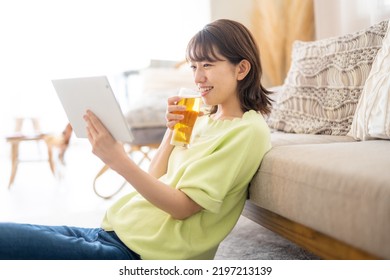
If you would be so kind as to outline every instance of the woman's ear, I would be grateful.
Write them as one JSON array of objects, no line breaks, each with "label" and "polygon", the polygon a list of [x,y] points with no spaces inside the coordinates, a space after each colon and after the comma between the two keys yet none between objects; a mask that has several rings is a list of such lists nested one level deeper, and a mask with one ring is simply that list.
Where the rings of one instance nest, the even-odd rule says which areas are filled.
[{"label": "woman's ear", "polygon": [[238,71],[237,74],[237,80],[243,80],[249,72],[251,68],[251,65],[249,61],[245,59],[244,59],[240,61],[240,62],[237,66]]}]

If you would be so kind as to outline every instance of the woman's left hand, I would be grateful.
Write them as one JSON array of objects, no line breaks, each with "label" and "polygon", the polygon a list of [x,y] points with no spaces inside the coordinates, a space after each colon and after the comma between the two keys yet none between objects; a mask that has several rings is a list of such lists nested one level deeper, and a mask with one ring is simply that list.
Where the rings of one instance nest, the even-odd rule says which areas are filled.
[{"label": "woman's left hand", "polygon": [[88,139],[92,146],[92,152],[102,160],[103,162],[111,167],[116,161],[120,159],[124,156],[127,157],[127,155],[122,144],[114,139],[110,133],[95,114],[89,110],[88,110],[84,116],[84,120],[86,121],[87,125],[87,129]]}]

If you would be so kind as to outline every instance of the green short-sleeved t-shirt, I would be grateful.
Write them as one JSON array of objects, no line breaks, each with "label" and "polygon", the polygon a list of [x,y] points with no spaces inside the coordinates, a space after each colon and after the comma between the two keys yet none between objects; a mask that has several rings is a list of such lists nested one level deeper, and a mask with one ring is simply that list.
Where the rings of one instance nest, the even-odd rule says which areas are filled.
[{"label": "green short-sleeved t-shirt", "polygon": [[114,230],[119,237],[127,246],[140,255],[142,259],[213,259],[219,244],[228,234],[236,223],[242,211],[247,195],[247,186],[257,170],[264,155],[270,148],[270,133],[267,125],[262,115],[254,111],[248,111],[240,118],[229,120],[214,120],[208,116],[199,117],[194,128],[192,145],[187,149],[175,146],[170,156],[167,173],[159,179],[170,187],[179,189],[201,206],[203,210],[184,220],[175,220],[168,214],[153,205],[136,192],[126,195],[109,208],[101,226],[107,230]]}]

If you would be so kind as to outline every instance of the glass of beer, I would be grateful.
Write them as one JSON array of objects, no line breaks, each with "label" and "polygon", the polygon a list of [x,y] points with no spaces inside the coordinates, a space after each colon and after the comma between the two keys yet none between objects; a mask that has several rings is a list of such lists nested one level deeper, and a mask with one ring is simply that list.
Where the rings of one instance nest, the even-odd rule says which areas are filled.
[{"label": "glass of beer", "polygon": [[179,92],[179,96],[183,98],[176,104],[186,106],[186,111],[178,111],[174,114],[180,114],[184,115],[184,118],[174,126],[173,134],[171,140],[171,144],[177,146],[188,147],[190,143],[193,127],[198,116],[200,108],[200,96],[199,92],[191,89],[185,88],[181,88]]}]

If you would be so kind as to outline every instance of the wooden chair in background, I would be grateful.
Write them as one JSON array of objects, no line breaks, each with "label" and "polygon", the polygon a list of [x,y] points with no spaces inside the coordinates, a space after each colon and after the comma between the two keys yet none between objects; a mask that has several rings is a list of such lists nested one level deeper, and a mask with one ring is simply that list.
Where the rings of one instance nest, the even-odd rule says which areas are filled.
[{"label": "wooden chair in background", "polygon": [[[18,168],[19,163],[23,161],[20,157],[20,144],[24,142],[28,142],[35,141],[39,145],[40,141],[41,142],[45,143],[47,147],[47,151],[48,155],[47,160],[52,173],[55,175],[55,165],[53,157],[53,148],[59,148],[59,157],[62,163],[64,160],[64,155],[69,143],[70,138],[72,130],[71,126],[68,124],[65,130],[61,135],[57,135],[49,134],[41,132],[39,121],[37,118],[15,118],[15,128],[14,133],[6,136],[6,142],[10,143],[11,147],[11,173],[9,181],[8,188],[10,188],[14,182]],[[33,130],[25,133],[22,129],[24,124],[26,120],[30,120],[32,125]]]},{"label": "wooden chair in background", "polygon": [[53,151],[56,147],[58,150],[58,157],[61,163],[65,165],[65,161],[64,159],[65,153],[68,148],[70,141],[71,136],[73,131],[72,127],[69,122],[62,133],[63,134],[57,135],[46,135],[45,140],[46,143],[48,147],[48,155],[50,166],[51,169],[53,173],[55,172],[55,168],[53,156]]}]

